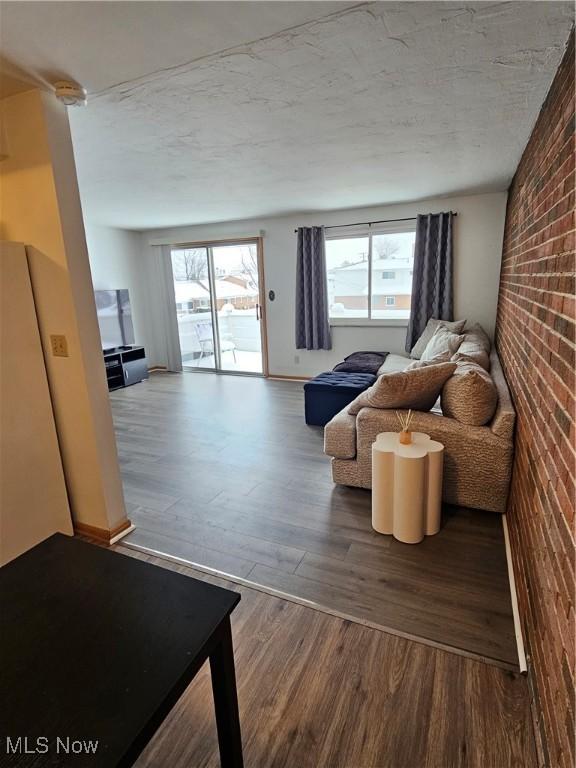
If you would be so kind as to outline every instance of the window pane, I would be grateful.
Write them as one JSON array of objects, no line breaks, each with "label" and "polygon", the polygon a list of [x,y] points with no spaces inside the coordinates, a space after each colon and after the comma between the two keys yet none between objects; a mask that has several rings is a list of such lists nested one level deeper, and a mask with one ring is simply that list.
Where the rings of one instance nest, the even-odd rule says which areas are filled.
[{"label": "window pane", "polygon": [[329,240],[326,241],[326,251],[328,282],[328,289],[330,309],[329,313],[331,318],[368,318],[368,264],[369,242],[367,237],[358,237]]},{"label": "window pane", "polygon": [[372,309],[371,318],[376,319],[401,319],[409,317],[410,311],[415,233],[410,232],[373,235],[372,241]]},{"label": "window pane", "polygon": [[208,256],[206,248],[184,248],[171,251],[178,326],[182,359],[184,367],[215,368],[214,346],[210,296],[208,278]]},{"label": "window pane", "polygon": [[258,305],[259,299],[259,280],[257,247],[255,243],[215,246],[212,251],[216,278],[214,288],[218,318],[218,328],[221,366],[222,370],[262,373],[262,359],[260,325]]}]

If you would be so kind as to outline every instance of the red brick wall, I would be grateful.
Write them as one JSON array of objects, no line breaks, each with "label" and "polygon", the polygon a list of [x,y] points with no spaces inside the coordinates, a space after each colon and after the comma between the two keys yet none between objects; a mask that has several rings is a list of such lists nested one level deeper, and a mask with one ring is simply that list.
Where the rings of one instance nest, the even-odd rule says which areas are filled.
[{"label": "red brick wall", "polygon": [[575,305],[574,292],[574,33],[523,155],[509,191],[499,297],[496,342],[518,415],[514,471],[508,510],[508,518],[521,615],[530,663],[534,713],[544,759],[551,767],[574,765],[574,542],[574,485],[575,481],[574,422]]}]

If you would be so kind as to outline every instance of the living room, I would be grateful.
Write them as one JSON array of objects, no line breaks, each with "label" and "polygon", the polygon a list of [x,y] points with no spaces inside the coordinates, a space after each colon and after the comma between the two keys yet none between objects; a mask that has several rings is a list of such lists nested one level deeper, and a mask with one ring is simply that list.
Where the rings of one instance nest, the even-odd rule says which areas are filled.
[{"label": "living room", "polygon": [[[34,426],[21,354],[7,350],[7,366],[22,373],[2,381],[16,404],[6,437],[3,527],[6,589],[26,567],[25,552],[57,531],[99,544],[128,585],[122,610],[131,612],[129,562],[243,596],[231,620],[239,695],[218,674],[230,661],[210,654],[217,724],[215,728],[206,666],[179,701],[176,694],[126,754],[143,765],[231,764],[270,765],[369,766],[573,764],[574,660],[573,596],[574,130],[573,8],[566,2],[458,5],[447,3],[153,3],[68,3],[65,29],[62,3],[3,3],[3,240],[24,243],[30,278],[15,292],[17,247],[5,245],[5,329],[28,294],[44,351],[35,368],[52,425],[40,457],[23,438]],[[14,516],[14,509],[37,509],[47,484],[24,483],[25,468],[43,467],[49,453],[60,490],[50,492],[51,515]],[[111,377],[108,362],[125,347],[137,355],[138,383]],[[109,696],[124,675],[121,649],[100,683]],[[98,59],[96,28],[114,54],[105,67]],[[79,572],[91,562],[93,545],[75,560]],[[171,609],[151,591],[150,609]],[[3,730],[16,733],[17,714]],[[199,723],[193,734],[181,720]]]}]

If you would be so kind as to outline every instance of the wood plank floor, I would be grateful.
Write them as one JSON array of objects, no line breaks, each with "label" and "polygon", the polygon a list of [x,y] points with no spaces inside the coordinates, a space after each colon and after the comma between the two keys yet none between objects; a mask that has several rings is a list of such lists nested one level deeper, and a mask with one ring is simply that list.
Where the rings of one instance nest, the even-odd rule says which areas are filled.
[{"label": "wood plank floor", "polygon": [[[503,669],[412,642],[156,558],[138,553],[122,545],[115,547],[120,552],[238,591],[243,596],[232,620],[245,764],[248,768],[500,768],[511,766],[535,768],[536,760],[526,679]],[[219,764],[209,670],[206,664],[136,763],[137,768],[216,768]]]},{"label": "wood plank floor", "polygon": [[512,666],[517,663],[501,518],[497,515],[462,509],[445,509],[442,531],[414,547],[375,533],[370,526],[370,492],[332,485],[329,460],[322,452],[322,430],[304,424],[302,383],[189,373],[152,375],[149,381],[111,394],[126,501],[136,530],[127,537],[127,543],[146,547],[316,603],[328,609],[394,631]]}]

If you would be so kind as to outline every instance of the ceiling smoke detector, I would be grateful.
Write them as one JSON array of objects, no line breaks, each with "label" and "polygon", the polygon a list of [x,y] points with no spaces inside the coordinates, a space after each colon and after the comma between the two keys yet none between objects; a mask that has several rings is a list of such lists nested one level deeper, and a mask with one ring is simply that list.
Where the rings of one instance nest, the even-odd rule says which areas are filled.
[{"label": "ceiling smoke detector", "polygon": [[54,84],[56,97],[64,104],[67,106],[85,106],[87,103],[87,95],[86,90],[77,84],[69,81],[59,81]]}]

